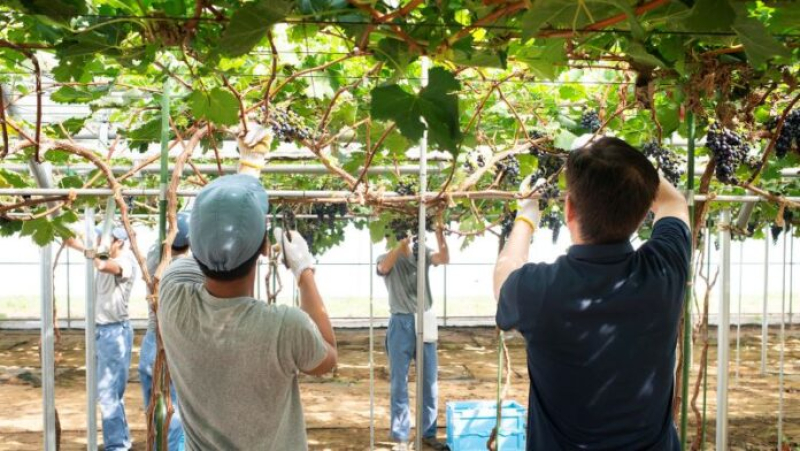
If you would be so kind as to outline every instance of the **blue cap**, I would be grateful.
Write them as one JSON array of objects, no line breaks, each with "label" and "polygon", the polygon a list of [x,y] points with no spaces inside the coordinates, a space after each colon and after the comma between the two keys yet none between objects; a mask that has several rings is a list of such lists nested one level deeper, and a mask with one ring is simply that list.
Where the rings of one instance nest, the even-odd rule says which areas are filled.
[{"label": "blue cap", "polygon": [[[126,231],[123,227],[116,226],[111,229],[111,236],[118,240],[124,241],[128,239],[128,235]],[[95,230],[96,236],[101,236],[103,232],[103,225],[98,225]]]},{"label": "blue cap", "polygon": [[204,187],[198,195],[192,209],[189,230],[190,241],[194,257],[210,270],[219,272],[230,271],[240,266],[254,255],[261,248],[266,232],[266,217],[268,210],[268,200],[266,192],[257,178],[248,175],[239,174],[220,177]]},{"label": "blue cap", "polygon": [[177,214],[177,233],[173,241],[172,247],[177,248],[181,248],[185,247],[189,245],[189,234],[190,212],[182,212]]}]

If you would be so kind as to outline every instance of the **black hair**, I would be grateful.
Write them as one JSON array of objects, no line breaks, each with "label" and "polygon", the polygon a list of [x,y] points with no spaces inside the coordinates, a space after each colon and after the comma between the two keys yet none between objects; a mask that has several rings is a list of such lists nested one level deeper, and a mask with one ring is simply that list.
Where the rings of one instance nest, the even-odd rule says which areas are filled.
[{"label": "black hair", "polygon": [[239,266],[229,271],[216,271],[212,270],[195,258],[203,274],[208,278],[220,281],[233,281],[241,279],[248,275],[257,263],[258,261],[267,238],[265,237],[255,254]]},{"label": "black hair", "polygon": [[190,247],[189,244],[184,245],[186,246],[177,247],[173,245],[172,247],[172,251],[179,254],[188,251],[189,247]]},{"label": "black hair", "polygon": [[604,137],[569,154],[566,167],[566,177],[570,203],[579,221],[581,237],[590,244],[602,244],[628,240],[640,225],[651,207],[657,193],[660,182],[656,169],[642,153],[621,139],[609,137]]}]

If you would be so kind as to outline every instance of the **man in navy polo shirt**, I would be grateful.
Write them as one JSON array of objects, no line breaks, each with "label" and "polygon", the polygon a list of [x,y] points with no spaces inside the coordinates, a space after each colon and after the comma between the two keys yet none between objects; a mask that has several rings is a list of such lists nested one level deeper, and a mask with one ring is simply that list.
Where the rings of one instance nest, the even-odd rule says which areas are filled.
[{"label": "man in navy polo shirt", "polygon": [[[532,235],[539,220],[538,200],[528,199],[520,202],[516,223],[495,267],[494,288],[499,303],[495,322],[503,330],[517,329],[526,339],[530,381],[527,450],[679,450],[679,439],[671,416],[674,385],[675,348],[690,259],[690,239],[687,204],[682,194],[661,177],[644,155],[620,139],[602,138],[571,153],[566,166],[568,193],[565,208],[566,221],[574,246],[552,264],[527,263]],[[650,210],[656,217],[651,238],[636,251],[628,241]]]}]

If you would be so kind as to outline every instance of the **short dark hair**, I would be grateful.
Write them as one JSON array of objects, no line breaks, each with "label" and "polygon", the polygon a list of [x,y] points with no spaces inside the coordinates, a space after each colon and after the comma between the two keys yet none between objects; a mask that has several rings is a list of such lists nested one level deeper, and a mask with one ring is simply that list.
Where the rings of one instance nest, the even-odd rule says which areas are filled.
[{"label": "short dark hair", "polygon": [[253,268],[259,260],[265,242],[262,242],[255,254],[239,266],[229,271],[218,271],[212,270],[195,258],[203,274],[208,278],[221,281],[234,281],[245,277]]},{"label": "short dark hair", "polygon": [[183,253],[187,251],[188,251],[189,247],[190,247],[189,244],[184,245],[186,246],[177,247],[173,245],[174,246],[171,246],[173,252],[178,253]]},{"label": "short dark hair", "polygon": [[582,238],[590,244],[602,244],[628,240],[640,225],[651,207],[657,193],[660,181],[656,169],[642,153],[621,139],[609,137],[604,137],[570,153],[566,166],[566,178],[570,202],[578,219]]}]

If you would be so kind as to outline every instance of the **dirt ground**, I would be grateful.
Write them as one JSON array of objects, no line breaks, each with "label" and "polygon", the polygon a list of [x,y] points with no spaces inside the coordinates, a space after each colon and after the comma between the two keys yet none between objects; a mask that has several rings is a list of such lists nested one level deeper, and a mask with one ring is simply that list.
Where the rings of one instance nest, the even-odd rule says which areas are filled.
[{"label": "dirt ground", "polygon": [[[364,330],[338,330],[340,367],[335,375],[322,378],[302,377],[301,386],[311,450],[366,450],[370,443],[369,334]],[[742,333],[739,376],[736,380],[735,333],[731,334],[731,380],[729,392],[730,449],[741,450],[777,449],[778,371],[779,348],[776,329],[770,331],[767,374],[760,375],[760,329],[746,328]],[[0,450],[41,450],[41,396],[38,351],[38,336],[36,332],[0,331]],[[440,438],[445,438],[445,401],[491,399],[496,392],[497,362],[494,331],[487,328],[441,329],[439,346],[440,410]],[[85,393],[83,331],[64,331],[59,349],[56,379],[56,402],[62,427],[62,450],[85,449]],[[800,441],[800,327],[788,331],[785,357],[784,428],[786,450],[798,450]],[[387,437],[389,388],[386,356],[383,345],[385,330],[375,330],[375,431],[376,449],[391,449]],[[139,343],[145,333],[137,330],[130,380],[126,394],[127,413],[135,444],[134,449],[143,451],[145,431],[141,391],[136,370]],[[515,335],[508,341],[513,368],[512,385],[508,398],[527,404],[527,377],[524,342]],[[713,345],[710,352],[706,444],[714,443],[716,353]],[[693,414],[690,419],[690,430],[694,434],[695,422]],[[414,382],[412,374],[410,386],[413,407]],[[702,410],[702,390],[697,405]]]}]

